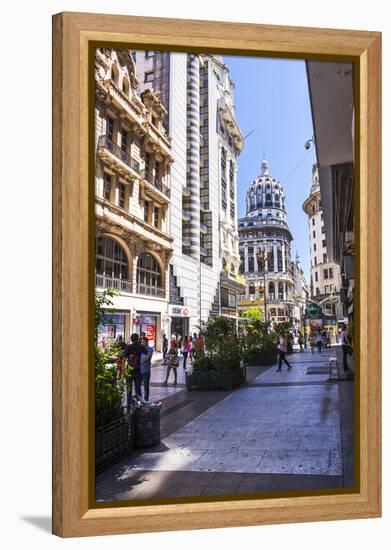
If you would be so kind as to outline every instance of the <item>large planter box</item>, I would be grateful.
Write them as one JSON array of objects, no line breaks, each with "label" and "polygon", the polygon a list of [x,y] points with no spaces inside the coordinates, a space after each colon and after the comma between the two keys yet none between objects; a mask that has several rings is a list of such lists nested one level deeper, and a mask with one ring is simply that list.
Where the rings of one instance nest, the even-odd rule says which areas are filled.
[{"label": "large planter box", "polygon": [[95,438],[95,469],[97,474],[102,471],[125,456],[129,455],[134,446],[134,422],[133,415],[131,414],[96,429]]},{"label": "large planter box", "polygon": [[204,371],[198,371],[186,374],[186,386],[188,391],[194,390],[221,390],[228,391],[244,382],[246,378],[245,373],[245,369],[241,367],[225,371],[216,371],[212,370]]},{"label": "large planter box", "polygon": [[251,355],[245,360],[245,364],[249,366],[271,366],[277,363],[278,357],[277,351],[272,353],[256,354]]}]

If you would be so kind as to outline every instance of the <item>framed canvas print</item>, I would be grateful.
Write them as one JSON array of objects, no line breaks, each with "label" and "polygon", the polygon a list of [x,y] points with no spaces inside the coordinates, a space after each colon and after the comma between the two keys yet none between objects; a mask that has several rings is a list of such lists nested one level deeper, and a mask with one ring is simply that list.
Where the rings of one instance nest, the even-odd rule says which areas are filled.
[{"label": "framed canvas print", "polygon": [[72,13],[62,13],[53,17],[53,229],[54,254],[53,423],[53,532],[61,537],[371,517],[381,515],[380,358],[380,43],[380,33]]}]

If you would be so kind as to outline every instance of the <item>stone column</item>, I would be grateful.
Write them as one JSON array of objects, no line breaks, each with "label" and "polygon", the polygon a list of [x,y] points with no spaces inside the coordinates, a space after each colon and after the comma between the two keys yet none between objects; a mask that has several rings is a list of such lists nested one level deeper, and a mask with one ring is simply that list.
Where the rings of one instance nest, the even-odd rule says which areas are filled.
[{"label": "stone column", "polygon": [[248,260],[248,250],[247,243],[244,248],[244,269],[245,273],[248,273],[249,269]]},{"label": "stone column", "polygon": [[258,252],[256,247],[254,247],[254,272],[258,272],[259,268],[258,266],[257,253]]},{"label": "stone column", "polygon": [[285,272],[286,272],[286,268],[285,253],[285,243],[283,243],[282,246],[282,271]]},{"label": "stone column", "polygon": [[278,270],[278,259],[277,248],[277,244],[273,244],[273,248],[274,266],[274,271],[277,272]]}]

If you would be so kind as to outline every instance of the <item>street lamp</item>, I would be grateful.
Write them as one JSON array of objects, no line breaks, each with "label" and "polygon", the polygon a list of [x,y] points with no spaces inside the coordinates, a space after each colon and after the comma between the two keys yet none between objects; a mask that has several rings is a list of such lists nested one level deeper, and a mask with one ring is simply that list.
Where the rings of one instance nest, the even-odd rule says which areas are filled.
[{"label": "street lamp", "polygon": [[262,248],[264,249],[259,250],[257,254],[258,269],[262,268],[261,269],[262,272],[263,270],[263,286],[264,306],[264,319],[266,323],[267,321],[267,309],[266,286],[266,267],[267,253],[266,248]]}]

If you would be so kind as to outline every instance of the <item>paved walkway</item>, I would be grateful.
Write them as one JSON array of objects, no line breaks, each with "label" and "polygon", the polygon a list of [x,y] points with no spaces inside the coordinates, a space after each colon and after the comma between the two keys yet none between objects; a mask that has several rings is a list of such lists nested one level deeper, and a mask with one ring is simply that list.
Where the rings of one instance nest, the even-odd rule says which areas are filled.
[{"label": "paved walkway", "polygon": [[[165,367],[153,366],[152,373],[151,399],[163,399],[161,419],[162,440],[160,445],[143,452],[139,451],[97,477],[96,500],[122,500],[244,493],[298,489],[317,489],[349,486],[353,485],[352,448],[353,382],[328,382],[328,359],[336,355],[336,349],[332,348],[321,353],[308,351],[287,356],[293,368],[289,371],[276,372],[276,367],[249,367],[247,384],[231,392],[186,392],[184,384],[185,379],[182,365],[178,369],[178,386],[162,386],[165,374]],[[340,396],[343,387],[343,404]]]}]

